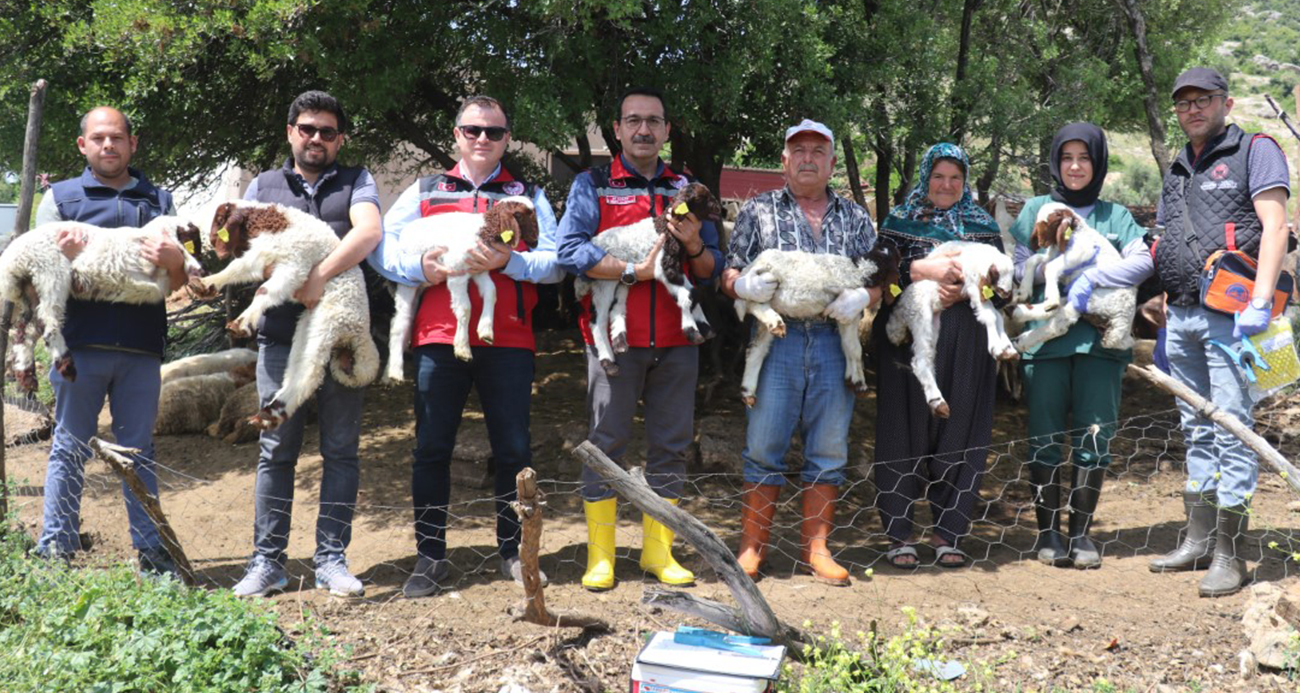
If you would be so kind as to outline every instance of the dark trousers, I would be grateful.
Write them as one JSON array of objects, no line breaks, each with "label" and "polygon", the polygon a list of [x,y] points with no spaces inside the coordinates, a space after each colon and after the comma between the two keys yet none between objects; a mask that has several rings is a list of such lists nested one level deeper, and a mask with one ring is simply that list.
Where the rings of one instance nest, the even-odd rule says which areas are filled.
[{"label": "dark trousers", "polygon": [[516,498],[516,474],[531,463],[529,421],[531,392],[534,375],[534,353],[528,349],[500,347],[472,347],[473,361],[466,363],[455,358],[452,345],[436,344],[416,348],[417,376],[415,397],[416,443],[412,473],[412,495],[418,555],[438,561],[446,557],[445,535],[450,499],[450,464],[458,430],[471,387],[476,388],[485,419],[495,470],[496,535],[501,557],[518,555],[519,523],[509,503]]}]

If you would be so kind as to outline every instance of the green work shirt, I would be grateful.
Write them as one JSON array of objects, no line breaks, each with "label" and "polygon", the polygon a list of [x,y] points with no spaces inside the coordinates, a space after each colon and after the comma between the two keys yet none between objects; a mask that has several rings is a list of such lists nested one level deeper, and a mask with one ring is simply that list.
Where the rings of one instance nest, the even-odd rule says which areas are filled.
[{"label": "green work shirt", "polygon": [[[1131,350],[1119,350],[1103,348],[1100,344],[1100,332],[1084,320],[1079,320],[1064,335],[1048,341],[1022,354],[1021,358],[1025,360],[1068,357],[1077,354],[1087,354],[1128,362],[1132,360]],[[1137,223],[1126,207],[1099,199],[1084,221],[1100,233],[1120,252],[1132,241],[1142,238],[1145,232]],[[1043,205],[1052,201],[1048,194],[1029,199],[1009,231],[1018,244],[1029,246],[1029,238],[1039,210]],[[1042,301],[1043,290],[1040,284],[1033,293],[1035,302]],[[1027,324],[1025,330],[1031,329],[1042,322],[1034,321]],[[1067,290],[1063,288],[1061,294],[1064,303]]]}]

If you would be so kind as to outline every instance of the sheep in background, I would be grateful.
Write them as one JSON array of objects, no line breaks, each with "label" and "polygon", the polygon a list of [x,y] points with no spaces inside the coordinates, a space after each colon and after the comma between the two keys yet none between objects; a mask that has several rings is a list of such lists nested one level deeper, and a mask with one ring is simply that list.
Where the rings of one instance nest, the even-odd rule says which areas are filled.
[{"label": "sheep in background", "polygon": [[[274,266],[270,277],[261,285],[249,307],[226,327],[239,337],[251,334],[266,309],[291,300],[294,292],[303,285],[312,268],[326,258],[340,243],[330,226],[304,212],[274,204],[237,201],[218,206],[209,236],[219,258],[234,258],[224,270],[201,281],[207,289],[218,289],[230,284],[261,281],[266,267]],[[348,387],[363,387],[373,381],[379,366],[379,355],[369,332],[369,306],[361,268],[353,267],[328,280],[318,306],[303,313],[298,319],[282,387],[258,413],[254,423],[265,430],[277,428],[321,386],[327,366],[337,382]]]},{"label": "sheep in background", "polygon": [[[624,226],[611,228],[594,236],[592,243],[620,261],[639,263],[651,252],[662,235],[664,239],[655,268],[655,279],[665,287],[674,299],[681,311],[683,332],[693,344],[702,344],[710,334],[710,328],[702,310],[692,296],[692,284],[683,269],[686,260],[684,249],[679,242],[668,230],[667,223],[670,215],[677,220],[693,213],[699,221],[720,221],[722,210],[717,200],[704,184],[692,183],[680,189],[661,215]],[[591,293],[591,331],[601,366],[610,377],[618,374],[615,355],[627,351],[626,330],[626,302],[628,287],[617,280],[595,280],[580,276],[574,281],[577,299]]]},{"label": "sheep in background", "polygon": [[[438,261],[453,272],[465,270],[467,254],[481,242],[488,243],[499,241],[513,248],[520,240],[530,249],[537,247],[539,231],[532,200],[521,195],[501,199],[484,213],[456,212],[419,218],[403,228],[399,243],[403,253],[422,255],[435,247],[447,248]],[[488,345],[493,342],[496,287],[489,273],[450,275],[446,280],[457,325],[453,346],[456,357],[464,361],[472,361],[468,330],[471,307],[468,286],[473,281],[482,300],[482,308],[476,331],[479,339]],[[399,285],[395,295],[396,311],[391,322],[388,363],[385,375],[386,381],[399,382],[403,379],[404,353],[409,341],[416,310],[426,285],[414,286]]]},{"label": "sheep in background", "polygon": [[158,412],[154,428],[155,435],[171,435],[204,432],[212,422],[218,419],[229,396],[238,388],[247,384],[255,384],[255,363],[240,366],[228,372],[213,373],[175,378],[163,384],[160,393]]},{"label": "sheep in background", "polygon": [[[201,250],[201,236],[197,227],[179,217],[157,217],[142,228],[129,227],[106,229],[76,222],[56,222],[44,224],[13,239],[0,256],[0,298],[14,303],[16,319],[11,334],[13,371],[23,390],[34,391],[36,383],[33,347],[38,328],[33,322],[33,317],[40,322],[53,368],[69,381],[75,381],[77,369],[61,333],[67,298],[138,304],[162,303],[169,293],[170,279],[166,270],[141,257],[140,242],[165,234],[182,247],[185,255],[185,271],[192,277],[199,277],[203,271],[194,256]],[[58,248],[56,239],[59,232],[70,227],[86,232],[87,243],[75,260],[69,261]]]},{"label": "sheep in background", "polygon": [[[855,261],[840,255],[811,253],[800,251],[764,250],[741,274],[771,273],[778,281],[777,289],[768,303],[754,303],[738,298],[734,305],[741,322],[747,314],[755,315],[759,328],[746,353],[746,364],[742,381],[742,399],[747,407],[754,407],[761,368],[774,337],[785,338],[786,329],[782,316],[798,320],[821,318],[826,309],[845,289],[863,287],[881,287],[898,282],[899,256],[896,247],[889,241],[881,240],[867,256]],[[840,342],[846,358],[845,381],[859,393],[865,392],[867,388],[863,365],[859,326],[862,316],[855,320],[839,323]]]},{"label": "sheep in background", "polygon": [[161,381],[164,385],[170,381],[180,378],[224,372],[228,372],[238,367],[257,362],[257,350],[243,348],[235,348],[208,354],[200,354],[179,359],[163,364],[161,368]]},{"label": "sheep in background", "polygon": [[257,440],[261,431],[248,420],[255,416],[261,407],[261,402],[256,382],[250,382],[238,388],[227,397],[220,410],[219,417],[207,429],[208,435],[233,445]]},{"label": "sheep in background", "polygon": [[[1010,360],[1018,358],[1018,353],[1006,333],[1002,315],[992,304],[992,297],[1011,298],[1014,287],[1014,263],[1009,257],[991,245],[964,241],[950,241],[937,246],[930,255],[957,252],[964,276],[964,290],[978,321],[986,327],[989,353],[995,360]],[[911,334],[913,356],[911,362],[913,372],[921,385],[932,413],[937,418],[948,418],[950,409],[936,382],[934,368],[934,362],[943,307],[939,297],[938,283],[929,279],[910,283],[900,296],[886,326],[887,336],[894,345],[901,346]]]}]

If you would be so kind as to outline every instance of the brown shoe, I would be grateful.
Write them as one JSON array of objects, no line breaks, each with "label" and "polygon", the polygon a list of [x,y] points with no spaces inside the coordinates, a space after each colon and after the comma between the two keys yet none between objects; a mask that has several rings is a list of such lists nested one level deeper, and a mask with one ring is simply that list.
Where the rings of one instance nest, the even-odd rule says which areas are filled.
[{"label": "brown shoe", "polygon": [[834,522],[834,513],[835,503],[838,496],[838,487],[828,484],[809,484],[804,487],[802,497],[803,520],[802,527],[802,561],[818,581],[838,586],[846,586],[850,584],[849,574],[847,570],[835,562],[827,546],[827,539]]},{"label": "brown shoe", "polygon": [[747,484],[744,487],[742,514],[742,535],[737,560],[744,571],[751,579],[756,579],[766,558],[771,528],[781,487],[776,485]]}]

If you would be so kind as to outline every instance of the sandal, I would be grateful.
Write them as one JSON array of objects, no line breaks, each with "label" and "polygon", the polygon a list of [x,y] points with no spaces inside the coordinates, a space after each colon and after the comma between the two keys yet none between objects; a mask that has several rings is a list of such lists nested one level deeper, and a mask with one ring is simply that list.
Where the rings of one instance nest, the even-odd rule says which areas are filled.
[{"label": "sandal", "polygon": [[909,544],[895,544],[892,548],[885,553],[885,558],[890,565],[896,568],[907,570],[911,570],[919,567],[919,558],[915,545]]},{"label": "sandal", "polygon": [[934,547],[936,565],[945,568],[953,569],[965,567],[969,561],[969,557],[961,551],[953,546],[944,544],[940,545]]}]

